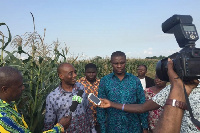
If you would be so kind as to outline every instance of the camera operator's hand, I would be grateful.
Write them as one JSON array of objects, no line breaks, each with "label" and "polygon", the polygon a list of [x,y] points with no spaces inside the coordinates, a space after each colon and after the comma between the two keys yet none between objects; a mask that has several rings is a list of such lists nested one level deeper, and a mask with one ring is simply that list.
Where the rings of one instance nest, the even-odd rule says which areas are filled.
[{"label": "camera operator's hand", "polygon": [[[172,133],[170,132],[176,133],[180,132],[182,119],[184,111],[184,110],[185,109],[180,106],[177,105],[181,105],[186,105],[187,107],[186,103],[184,91],[183,82],[178,76],[174,70],[173,67],[173,62],[172,60],[168,58],[168,74],[171,85],[171,90],[168,98],[167,101],[173,101],[172,103],[168,103],[164,106],[164,110],[161,116],[157,126],[154,132],[157,133],[161,133],[159,132],[166,133]],[[187,94],[189,95],[194,88],[197,87],[197,86],[199,82],[198,80],[192,80],[190,81],[184,81]],[[174,103],[179,103],[177,104]]]},{"label": "camera operator's hand", "polygon": [[[180,91],[182,90],[183,92],[183,82],[178,76],[174,70],[173,67],[173,62],[169,57],[168,60],[168,74],[170,82],[172,86],[172,90],[173,88],[176,89],[180,89]],[[194,79],[196,80],[184,81],[187,94],[189,95],[193,89],[197,87],[199,83],[198,79]]]}]

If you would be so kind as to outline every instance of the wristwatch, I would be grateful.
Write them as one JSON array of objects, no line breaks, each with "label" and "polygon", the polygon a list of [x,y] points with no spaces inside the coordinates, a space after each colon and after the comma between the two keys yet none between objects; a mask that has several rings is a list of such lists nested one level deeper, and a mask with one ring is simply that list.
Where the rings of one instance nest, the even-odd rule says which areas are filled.
[{"label": "wristwatch", "polygon": [[184,102],[178,101],[175,99],[167,99],[165,105],[169,105],[180,108],[180,109],[187,110],[187,104]]}]

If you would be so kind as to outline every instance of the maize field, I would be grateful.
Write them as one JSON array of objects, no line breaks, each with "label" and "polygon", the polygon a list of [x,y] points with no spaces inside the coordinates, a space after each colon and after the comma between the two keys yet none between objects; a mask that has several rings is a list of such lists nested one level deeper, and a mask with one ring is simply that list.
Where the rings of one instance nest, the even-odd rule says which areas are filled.
[{"label": "maize field", "polygon": [[[93,57],[95,58],[84,60],[78,60],[77,61],[78,57],[68,57],[69,48],[61,48],[59,41],[52,42],[54,44],[49,45],[44,42],[45,34],[46,29],[44,29],[44,36],[39,35],[35,30],[35,28],[33,32],[27,33],[21,36],[16,36],[11,40],[11,34],[8,26],[4,23],[0,23],[0,26],[7,26],[8,32],[9,34],[7,38],[1,31],[0,34],[1,51],[0,66],[11,66],[16,68],[20,70],[24,78],[25,89],[21,98],[17,102],[20,113],[24,115],[25,120],[33,133],[37,133],[42,132],[44,118],[45,108],[45,103],[46,97],[51,91],[57,87],[60,82],[57,75],[57,65],[63,62],[67,62],[73,64],[77,71],[77,78],[84,76],[84,68],[87,63],[92,63],[96,64],[98,69],[98,73],[97,77],[100,78],[112,72],[112,69],[109,58]],[[147,76],[154,77],[155,73],[155,67],[158,60],[154,59],[133,59],[127,58],[126,68],[127,72],[137,75],[136,70],[138,65],[145,64],[148,68]],[[7,51],[6,49],[9,45],[13,47],[13,51]],[[22,55],[28,57],[25,59],[19,59]]]}]

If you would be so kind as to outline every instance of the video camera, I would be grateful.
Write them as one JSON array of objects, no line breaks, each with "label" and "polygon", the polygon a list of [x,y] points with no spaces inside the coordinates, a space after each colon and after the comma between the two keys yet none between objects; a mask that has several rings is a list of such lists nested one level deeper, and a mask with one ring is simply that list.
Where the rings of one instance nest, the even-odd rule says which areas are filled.
[{"label": "video camera", "polygon": [[174,15],[168,19],[163,23],[162,24],[162,29],[164,33],[167,33],[174,34],[175,37],[177,42],[178,43],[180,48],[184,48],[178,52],[171,55],[167,58],[161,59],[163,60],[158,61],[156,68],[156,73],[159,79],[163,80],[164,81],[169,81],[169,78],[167,72],[167,61],[170,57],[173,61],[174,66],[174,70],[180,78],[187,81],[187,80],[198,79],[200,78],[200,50],[199,48],[195,48],[195,43],[199,38],[196,28],[194,24],[192,24],[193,18],[189,15]]}]

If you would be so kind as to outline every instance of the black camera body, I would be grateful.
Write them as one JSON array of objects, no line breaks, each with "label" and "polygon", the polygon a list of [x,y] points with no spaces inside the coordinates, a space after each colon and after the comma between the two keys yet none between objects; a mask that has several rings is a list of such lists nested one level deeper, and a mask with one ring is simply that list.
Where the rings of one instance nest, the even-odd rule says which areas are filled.
[{"label": "black camera body", "polygon": [[[200,77],[200,50],[199,48],[195,48],[195,43],[199,38],[196,28],[194,24],[192,24],[193,18],[189,15],[173,15],[173,16],[166,20],[162,25],[162,29],[164,33],[173,33],[175,36],[177,42],[182,49],[178,52],[171,55],[167,57],[173,59],[174,69],[177,74],[181,79],[186,80],[199,79]],[[169,78],[167,72],[167,58],[165,58],[159,61],[158,62],[156,68],[156,73],[159,79],[160,79],[164,81],[169,81]]]}]

